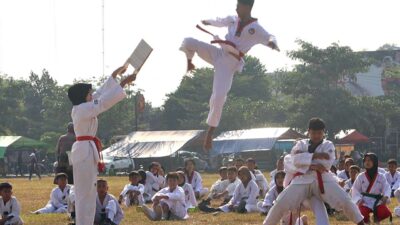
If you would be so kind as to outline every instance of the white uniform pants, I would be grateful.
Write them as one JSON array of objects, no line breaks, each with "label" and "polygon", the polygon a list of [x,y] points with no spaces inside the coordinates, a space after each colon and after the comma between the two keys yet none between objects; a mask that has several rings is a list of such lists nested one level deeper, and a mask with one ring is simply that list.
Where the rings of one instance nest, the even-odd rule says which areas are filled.
[{"label": "white uniform pants", "polygon": [[55,213],[66,213],[68,212],[67,207],[67,206],[62,207],[58,208],[58,209],[53,206],[54,205],[49,204],[48,203],[45,207],[38,210],[36,211],[42,214]]},{"label": "white uniform pants", "polygon": [[[259,212],[257,205],[258,204],[247,204],[246,203],[245,208],[247,212],[247,213],[258,212]],[[229,208],[229,204],[226,204],[218,208],[220,209],[224,212],[226,213],[232,211]]]},{"label": "white uniform pants", "polygon": [[[347,218],[356,224],[360,222],[363,218],[358,208],[351,200],[348,194],[337,184],[333,182],[328,182],[324,183],[325,194],[321,194],[318,185],[316,181],[312,183],[308,184],[292,184],[287,187],[278,197],[274,205],[269,212],[269,213],[264,221],[263,225],[274,225],[278,224],[279,220],[289,211],[296,211],[304,200],[308,198],[317,197],[321,200],[327,203],[331,206],[336,209],[342,209]],[[317,220],[317,225],[321,225],[318,222]]]},{"label": "white uniform pants", "polygon": [[210,110],[208,116],[207,122],[209,126],[213,127],[217,127],[220,121],[223,109],[224,104],[226,100],[227,95],[231,87],[234,74],[238,69],[240,62],[235,58],[221,49],[214,46],[210,44],[203,42],[197,40],[192,38],[185,38],[180,49],[181,51],[185,52],[188,59],[192,59],[196,53],[200,58],[214,66],[215,71],[213,81],[213,89],[212,94],[210,100]]},{"label": "white uniform pants", "polygon": [[[97,168],[97,164],[94,159],[93,154],[88,154],[88,157],[73,164],[74,187],[75,189],[75,203],[76,221],[76,225],[88,225],[93,224],[94,218],[95,218],[96,202],[97,188],[96,190],[97,175],[98,173]],[[90,149],[76,149],[79,151],[93,151]]]}]

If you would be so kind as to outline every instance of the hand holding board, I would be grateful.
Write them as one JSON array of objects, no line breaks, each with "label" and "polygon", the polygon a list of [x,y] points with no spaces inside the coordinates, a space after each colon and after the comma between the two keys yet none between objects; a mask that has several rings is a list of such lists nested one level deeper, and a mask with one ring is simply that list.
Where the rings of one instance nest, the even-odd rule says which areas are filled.
[{"label": "hand holding board", "polygon": [[135,70],[134,73],[137,74],[140,70],[150,55],[152,53],[153,49],[149,44],[142,39],[137,46],[131,55],[126,62],[124,66],[127,68],[129,65],[129,64],[133,66]]}]

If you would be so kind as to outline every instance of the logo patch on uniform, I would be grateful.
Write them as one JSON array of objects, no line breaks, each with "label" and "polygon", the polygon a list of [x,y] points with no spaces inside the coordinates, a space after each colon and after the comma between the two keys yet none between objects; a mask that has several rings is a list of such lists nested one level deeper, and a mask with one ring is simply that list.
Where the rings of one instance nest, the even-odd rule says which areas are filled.
[{"label": "logo patch on uniform", "polygon": [[255,29],[254,28],[250,28],[248,31],[250,35],[251,33],[251,35],[255,34]]},{"label": "logo patch on uniform", "polygon": [[333,153],[333,150],[331,149],[327,151],[330,153]]},{"label": "logo patch on uniform", "polygon": [[98,100],[96,100],[98,99],[94,100],[94,104],[98,105],[96,104],[98,104]]}]

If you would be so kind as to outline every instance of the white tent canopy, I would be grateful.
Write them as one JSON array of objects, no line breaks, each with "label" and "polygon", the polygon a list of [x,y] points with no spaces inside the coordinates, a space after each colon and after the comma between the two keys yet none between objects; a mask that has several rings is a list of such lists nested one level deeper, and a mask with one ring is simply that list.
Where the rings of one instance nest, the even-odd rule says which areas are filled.
[{"label": "white tent canopy", "polygon": [[213,155],[223,154],[227,154],[246,151],[267,151],[272,149],[276,141],[282,139],[294,139],[304,137],[303,135],[291,129],[292,128],[283,127],[281,128],[261,128],[244,130],[228,131],[223,133],[214,139],[213,149],[211,153]]},{"label": "white tent canopy", "polygon": [[200,137],[204,131],[200,130],[181,130],[179,131],[140,131],[131,133],[122,140],[114,144],[108,148],[103,151],[103,155],[122,156],[129,156],[133,158],[143,158],[164,157],[169,156],[173,154],[179,150],[186,147],[194,140]]}]

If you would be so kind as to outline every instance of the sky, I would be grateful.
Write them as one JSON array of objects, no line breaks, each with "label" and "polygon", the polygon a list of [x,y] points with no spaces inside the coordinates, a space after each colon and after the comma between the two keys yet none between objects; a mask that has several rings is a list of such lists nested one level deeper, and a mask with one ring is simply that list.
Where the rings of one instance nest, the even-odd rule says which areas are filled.
[{"label": "sky", "polygon": [[[184,37],[194,37],[206,42],[211,41],[211,37],[195,28],[201,20],[235,14],[236,0],[104,0],[104,17],[101,0],[0,0],[0,73],[17,78],[27,78],[31,71],[39,73],[46,68],[59,84],[71,84],[74,79],[86,79],[103,75],[103,38],[102,31],[104,18],[104,73],[108,75],[125,62],[139,41],[143,38],[153,47],[154,51],[138,76],[135,88],[143,90],[146,100],[157,106],[162,105],[166,98],[166,94],[173,92],[179,85],[185,73],[186,63],[185,55],[178,50]],[[322,48],[329,46],[333,42],[349,46],[355,51],[368,50],[375,50],[386,43],[400,45],[400,19],[399,15],[400,1],[396,0],[278,0],[255,0],[253,15],[266,30],[276,36],[281,52],[275,52],[262,45],[254,47],[248,54],[258,57],[270,72],[280,68],[291,68],[295,63],[286,56],[286,52],[298,48],[295,39],[302,39]],[[223,37],[226,32],[225,28],[206,28]],[[199,67],[210,66],[196,57],[193,62]]]}]

